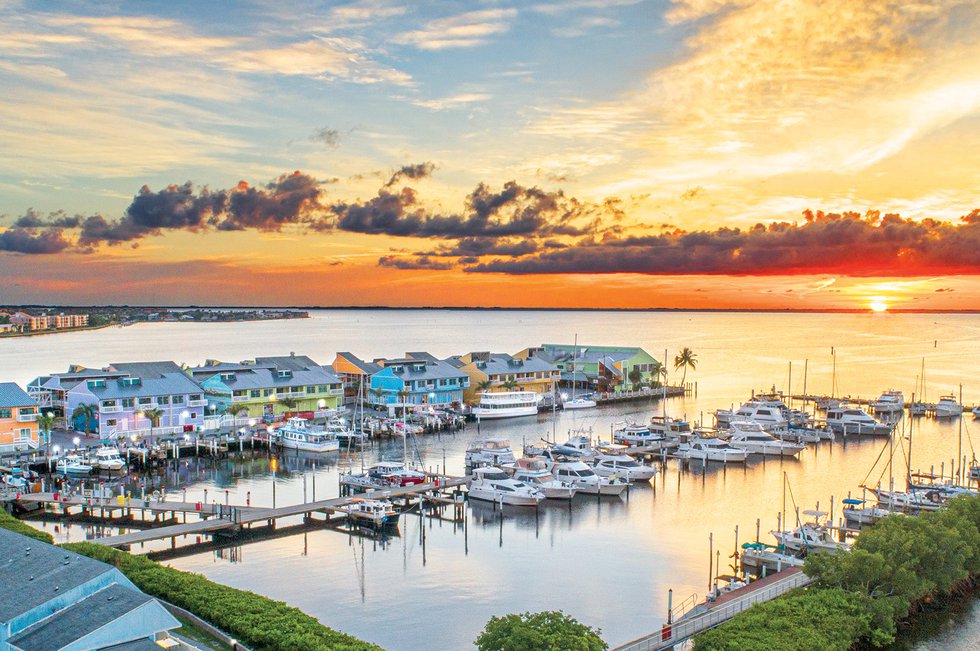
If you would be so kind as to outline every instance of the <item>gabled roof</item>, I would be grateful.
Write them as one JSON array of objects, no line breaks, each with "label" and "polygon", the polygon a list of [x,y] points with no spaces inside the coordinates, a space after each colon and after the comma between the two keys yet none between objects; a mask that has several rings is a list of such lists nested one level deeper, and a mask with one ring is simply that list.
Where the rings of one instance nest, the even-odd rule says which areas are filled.
[{"label": "gabled roof", "polygon": [[[458,379],[468,378],[467,374],[449,363],[437,359],[419,358],[406,358],[384,360],[384,368],[379,372],[387,376],[389,373],[395,377],[413,380],[443,379],[460,378]],[[415,369],[422,365],[420,370]]]},{"label": "gabled roof", "polygon": [[37,406],[37,402],[24,391],[20,386],[15,383],[9,382],[0,383],[0,408],[24,407],[31,406]]},{"label": "gabled roof", "polygon": [[373,362],[367,362],[359,358],[351,352],[338,352],[336,356],[342,357],[351,364],[361,370],[365,374],[371,375],[381,370],[381,365]]},{"label": "gabled roof", "polygon": [[[207,382],[222,374],[234,374],[231,378],[217,380],[232,390],[273,388],[279,386],[305,386],[339,384],[341,382],[332,371],[319,365],[307,356],[288,356],[256,358],[255,363],[238,364],[218,363],[211,363],[204,366],[189,369],[194,376],[201,377],[207,372]],[[288,375],[280,376],[279,371],[289,371]]]},{"label": "gabled roof", "polygon": [[527,372],[553,372],[557,370],[557,366],[546,360],[535,356],[525,360],[515,358],[508,354],[502,353],[489,354],[489,358],[486,362],[476,361],[476,367],[490,375],[497,375]]},{"label": "gabled roof", "polygon": [[[189,377],[173,362],[155,362],[113,363],[108,368],[125,374],[123,376],[106,378],[104,387],[87,386],[86,390],[101,400],[123,398],[204,393],[199,384]],[[139,378],[139,383],[127,383],[126,379]]]}]

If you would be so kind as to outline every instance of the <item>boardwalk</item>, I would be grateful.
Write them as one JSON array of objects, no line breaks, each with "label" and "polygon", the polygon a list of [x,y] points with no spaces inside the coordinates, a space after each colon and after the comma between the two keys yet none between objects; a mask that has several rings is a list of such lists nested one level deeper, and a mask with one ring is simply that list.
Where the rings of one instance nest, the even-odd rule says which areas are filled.
[{"label": "boardwalk", "polygon": [[724,595],[705,612],[679,620],[672,625],[616,648],[612,651],[657,651],[670,648],[703,631],[722,624],[754,604],[771,600],[794,588],[809,585],[810,579],[797,568],[791,568],[750,584],[743,588]]}]

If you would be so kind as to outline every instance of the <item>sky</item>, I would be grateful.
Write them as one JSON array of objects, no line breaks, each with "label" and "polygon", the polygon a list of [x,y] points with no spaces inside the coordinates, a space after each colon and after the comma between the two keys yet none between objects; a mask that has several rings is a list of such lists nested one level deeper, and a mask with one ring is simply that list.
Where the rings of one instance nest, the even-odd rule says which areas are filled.
[{"label": "sky", "polygon": [[974,309],[980,306],[980,8],[976,1],[744,0],[357,1],[117,2],[0,0],[0,303],[200,305],[356,305],[808,309]]}]

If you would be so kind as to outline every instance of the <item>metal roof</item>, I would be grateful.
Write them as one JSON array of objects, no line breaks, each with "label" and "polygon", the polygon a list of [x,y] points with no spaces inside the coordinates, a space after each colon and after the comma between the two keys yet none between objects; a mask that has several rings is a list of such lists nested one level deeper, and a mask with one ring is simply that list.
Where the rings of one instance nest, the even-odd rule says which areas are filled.
[{"label": "metal roof", "polygon": [[336,356],[342,357],[350,363],[358,368],[365,374],[371,375],[380,371],[382,367],[378,364],[373,362],[367,362],[359,358],[351,352],[338,352]]},{"label": "metal roof", "polygon": [[[214,371],[205,381],[213,380],[216,375],[232,373],[234,377],[218,381],[230,389],[260,389],[281,386],[305,386],[339,384],[341,383],[333,371],[318,364],[306,356],[287,356],[285,357],[268,357],[256,358],[254,365],[231,364],[219,363],[190,369],[191,373],[199,376],[204,372]],[[291,371],[287,377],[280,377],[278,370]]]},{"label": "metal roof", "polygon": [[26,393],[20,386],[15,383],[9,382],[0,383],[0,408],[6,408],[32,406],[37,406],[37,402]]},{"label": "metal roof", "polygon": [[543,359],[532,357],[526,360],[516,359],[508,354],[491,354],[486,362],[476,361],[476,367],[490,375],[512,374],[523,372],[553,372],[558,370],[557,366]]}]

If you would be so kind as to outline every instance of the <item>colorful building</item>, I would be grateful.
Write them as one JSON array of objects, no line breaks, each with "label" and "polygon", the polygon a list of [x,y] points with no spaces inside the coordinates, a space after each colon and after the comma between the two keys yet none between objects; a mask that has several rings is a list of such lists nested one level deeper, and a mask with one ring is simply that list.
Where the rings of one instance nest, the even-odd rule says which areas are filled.
[{"label": "colorful building", "polygon": [[554,364],[539,357],[518,358],[504,353],[473,352],[446,360],[468,375],[469,385],[465,390],[463,396],[465,402],[471,404],[478,402],[480,391],[522,390],[542,394],[553,392],[560,378],[560,369]]},{"label": "colorful building", "polygon": [[226,413],[229,406],[237,407],[235,415],[246,413],[251,418],[274,418],[287,412],[312,412],[325,409],[338,409],[344,396],[341,380],[333,373],[306,356],[286,356],[257,358],[238,363],[226,363],[210,359],[202,366],[187,370],[190,376],[199,382],[218,411]]},{"label": "colorful building", "polygon": [[29,449],[37,449],[39,445],[39,436],[37,420],[38,408],[36,401],[27,394],[21,387],[14,383],[0,383],[0,451],[7,452]]},{"label": "colorful building", "polygon": [[[427,352],[406,353],[405,358],[377,360],[382,369],[370,376],[371,391],[367,399],[372,404],[380,406],[399,406],[403,404],[411,406],[458,407],[462,405],[464,391],[469,385],[469,378],[467,374],[450,363],[438,359]],[[399,392],[406,392],[404,396],[399,396]]]},{"label": "colorful building", "polygon": [[[90,419],[95,421],[95,431],[104,438],[123,436],[139,436],[152,433],[169,434],[196,430],[202,426],[208,410],[208,402],[200,385],[185,374],[177,364],[171,361],[114,363],[105,368],[106,377],[95,377],[78,383],[67,391],[65,413],[72,419],[75,429],[86,430],[86,416],[80,413],[76,416],[74,412],[84,405],[97,412]],[[146,413],[154,414],[159,409],[159,417],[154,424]]]},{"label": "colorful building", "polygon": [[345,399],[355,400],[358,396],[359,389],[364,388],[364,398],[368,397],[366,391],[370,384],[370,376],[381,370],[382,366],[374,362],[367,362],[348,352],[338,352],[331,369],[341,381],[343,385]]},{"label": "colorful building", "polygon": [[628,390],[634,388],[630,373],[639,372],[639,385],[648,386],[661,380],[659,375],[661,363],[640,347],[544,344],[538,347],[525,349],[514,356],[523,359],[537,358],[552,363],[561,370],[561,386],[606,393]]},{"label": "colorful building", "polygon": [[[68,391],[80,384],[92,380],[100,379],[105,380],[119,379],[127,374],[116,371],[108,371],[104,369],[90,369],[76,365],[71,365],[67,373],[55,373],[38,377],[32,380],[26,387],[27,393],[36,401],[41,412],[46,413],[50,411],[57,416],[66,416],[67,400]],[[92,427],[96,426],[93,420]]]}]

